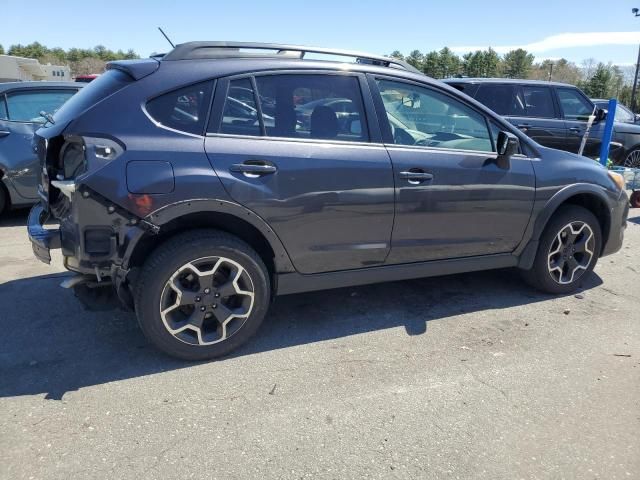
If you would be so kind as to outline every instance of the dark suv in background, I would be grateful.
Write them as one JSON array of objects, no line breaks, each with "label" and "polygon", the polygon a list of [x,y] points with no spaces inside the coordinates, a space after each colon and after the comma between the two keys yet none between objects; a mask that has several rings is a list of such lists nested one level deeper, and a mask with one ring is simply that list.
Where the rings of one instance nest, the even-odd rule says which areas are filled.
[{"label": "dark suv in background", "polygon": [[[49,263],[51,248],[61,248],[66,268],[79,274],[64,283],[80,292],[103,287],[115,290],[124,303],[133,307],[143,331],[154,344],[169,354],[188,359],[212,358],[230,352],[256,332],[274,296],[328,288],[505,267],[519,267],[528,281],[546,292],[567,293],[579,287],[601,256],[620,250],[629,206],[622,177],[583,157],[540,146],[495,113],[451,87],[427,77],[399,60],[356,53],[285,45],[214,42],[195,42],[180,45],[162,58],[116,62],[54,115],[54,124],[40,130],[38,148],[42,166],[41,203],[30,213],[28,230],[36,257]],[[308,59],[308,53],[331,54],[333,60]],[[43,228],[46,219],[58,221],[59,228]],[[336,54],[352,62],[336,62]]]},{"label": "dark suv in background", "polygon": [[[577,87],[567,84],[530,80],[455,78],[444,81],[477,100],[502,116],[541,145],[577,153],[587,126],[588,117],[595,113],[596,119],[591,128],[583,155],[593,158],[599,158],[601,144],[605,123],[606,110],[598,107]],[[640,125],[617,121],[617,114],[609,157],[617,164],[640,169]]]}]

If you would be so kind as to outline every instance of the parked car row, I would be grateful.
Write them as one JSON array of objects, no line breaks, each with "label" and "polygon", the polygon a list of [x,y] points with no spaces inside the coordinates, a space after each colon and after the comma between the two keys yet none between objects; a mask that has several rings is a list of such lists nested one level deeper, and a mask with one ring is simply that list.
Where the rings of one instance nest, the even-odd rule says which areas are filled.
[{"label": "parked car row", "polygon": [[[599,157],[601,142],[604,130],[607,102],[594,103],[576,86],[561,83],[526,80],[457,78],[444,81],[484,104],[502,116],[538,143],[545,146],[577,153],[586,130],[589,116],[595,115],[595,121],[591,128],[583,154],[592,158]],[[640,125],[636,125],[636,116],[622,106],[616,113],[610,157],[616,165],[640,168]]]},{"label": "parked car row", "polygon": [[[350,52],[283,45],[224,42],[193,42],[180,45],[163,57],[110,63],[106,72],[65,103],[35,136],[41,166],[40,203],[31,210],[27,227],[36,257],[49,263],[51,249],[61,249],[65,267],[77,274],[66,281],[82,298],[104,288],[113,290],[127,307],[133,308],[147,338],[166,353],[185,359],[205,359],[227,354],[248,340],[258,329],[275,295],[493,268],[518,267],[531,285],[550,293],[568,293],[582,284],[600,257],[621,249],[629,205],[621,176],[582,156],[544,147],[490,109],[449,85],[430,79],[400,60]],[[308,52],[341,55],[346,62],[309,60]],[[522,100],[524,109],[544,108],[533,94]],[[42,227],[47,220],[58,221],[58,228]]]}]

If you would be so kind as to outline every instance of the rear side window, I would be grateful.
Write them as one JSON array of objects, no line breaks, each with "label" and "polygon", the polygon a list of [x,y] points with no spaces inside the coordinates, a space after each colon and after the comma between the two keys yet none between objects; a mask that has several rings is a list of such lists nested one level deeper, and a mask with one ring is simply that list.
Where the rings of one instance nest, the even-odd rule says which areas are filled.
[{"label": "rear side window", "polygon": [[526,112],[526,116],[541,118],[555,118],[555,112],[552,93],[550,87],[526,86],[522,87],[524,96]]},{"label": "rear side window", "polygon": [[294,75],[272,75],[257,77],[258,96],[261,106],[265,131],[268,136],[278,137],[366,142],[369,138],[359,82],[357,77],[341,75],[296,74]]},{"label": "rear side window", "polygon": [[95,80],[84,87],[58,110],[54,116],[55,123],[60,123],[67,122],[76,118],[85,111],[103,99],[124,87],[134,81],[129,75],[121,71],[113,69],[107,71]]},{"label": "rear side window", "polygon": [[525,116],[525,107],[524,100],[521,94],[520,89],[517,85],[499,84],[481,84],[477,93],[475,99],[500,115],[507,116]]},{"label": "rear side window", "polygon": [[8,94],[6,97],[6,107],[8,115],[8,119],[11,121],[35,123],[45,123],[46,121],[39,113],[43,111],[51,114],[55,112],[69,99],[76,93],[76,90],[64,90],[37,91],[20,91]]},{"label": "rear side window", "polygon": [[148,113],[154,120],[162,125],[176,130],[199,135],[203,134],[205,122],[211,100],[212,82],[208,81],[188,86],[166,93],[147,102],[146,108]]},{"label": "rear side window", "polygon": [[568,88],[558,88],[557,90],[560,103],[563,113],[565,119],[578,120],[587,121],[589,116],[593,114],[594,108],[592,104],[577,90]]}]

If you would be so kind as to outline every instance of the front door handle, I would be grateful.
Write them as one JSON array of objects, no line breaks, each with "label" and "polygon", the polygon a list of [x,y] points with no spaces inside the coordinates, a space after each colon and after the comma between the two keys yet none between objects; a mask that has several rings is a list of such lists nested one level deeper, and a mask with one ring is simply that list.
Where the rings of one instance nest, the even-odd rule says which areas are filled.
[{"label": "front door handle", "polygon": [[425,172],[422,170],[417,169],[413,169],[408,171],[403,171],[399,173],[400,178],[408,180],[409,183],[415,185],[419,184],[425,181],[432,180],[433,178],[433,174]]},{"label": "front door handle", "polygon": [[0,130],[0,138],[5,137],[9,135],[10,135],[11,132],[9,131],[4,130]]},{"label": "front door handle", "polygon": [[570,127],[569,130],[571,132],[577,134],[581,133],[581,128],[577,127]]},{"label": "front door handle", "polygon": [[520,124],[516,125],[518,129],[522,130],[526,130],[530,128],[531,126],[532,125],[528,124],[522,123],[524,124]]},{"label": "front door handle", "polygon": [[230,166],[230,171],[239,173],[243,173],[246,177],[255,178],[263,175],[275,173],[277,171],[277,167],[275,165],[266,163],[243,163],[241,164],[234,164]]}]

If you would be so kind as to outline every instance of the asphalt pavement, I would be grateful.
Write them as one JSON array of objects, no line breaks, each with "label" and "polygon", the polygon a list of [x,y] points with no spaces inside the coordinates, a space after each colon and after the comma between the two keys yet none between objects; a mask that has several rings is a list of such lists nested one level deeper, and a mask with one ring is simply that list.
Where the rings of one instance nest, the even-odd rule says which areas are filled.
[{"label": "asphalt pavement", "polygon": [[0,479],[301,479],[640,479],[640,210],[632,210],[624,250],[602,260],[580,294],[558,297],[541,294],[522,284],[516,271],[502,270],[302,294],[279,298],[255,339],[229,358],[195,365],[167,358],[147,344],[132,314],[121,311],[86,312],[71,292],[58,286],[67,274],[57,254],[50,267],[34,259],[25,232],[26,211],[13,212],[0,223]]}]

